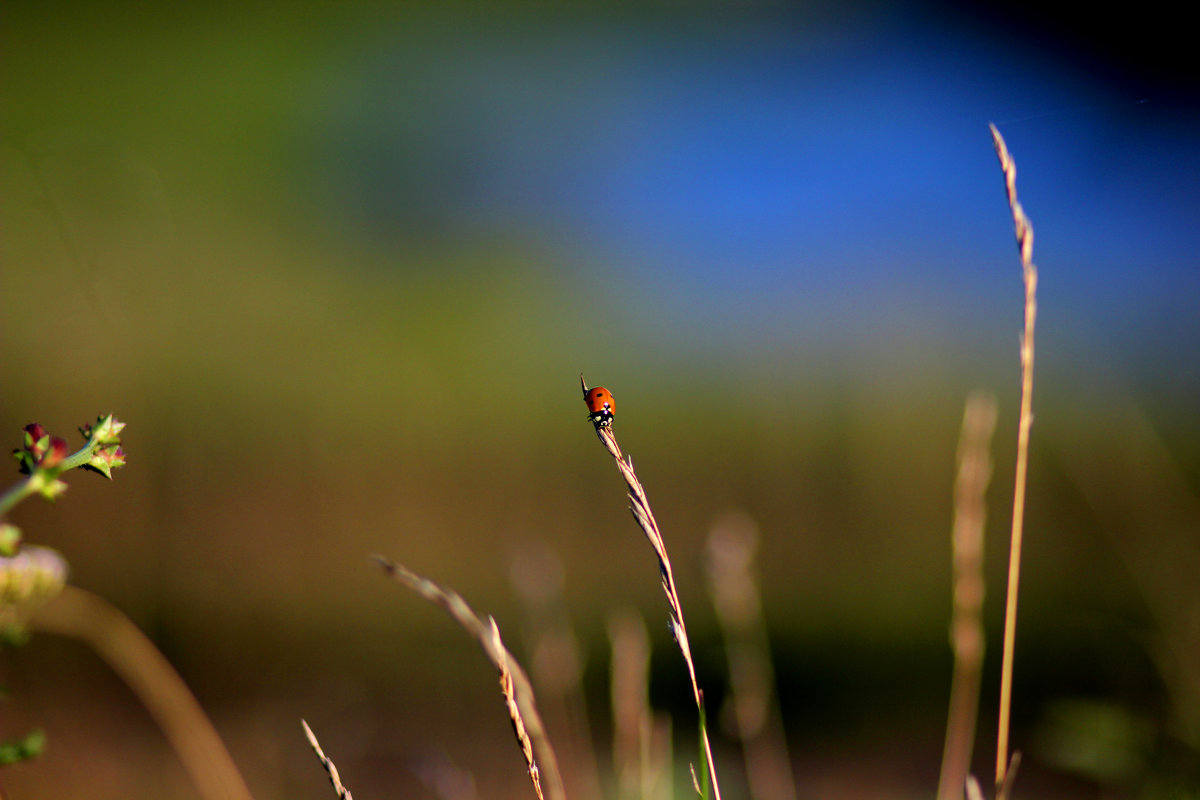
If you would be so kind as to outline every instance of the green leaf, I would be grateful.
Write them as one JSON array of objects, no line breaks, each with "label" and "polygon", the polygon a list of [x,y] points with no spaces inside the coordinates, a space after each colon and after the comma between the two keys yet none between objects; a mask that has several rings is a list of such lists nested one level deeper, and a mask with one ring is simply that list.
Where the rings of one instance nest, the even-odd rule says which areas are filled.
[{"label": "green leaf", "polygon": [[45,744],[45,734],[41,729],[36,729],[21,739],[14,741],[0,743],[0,765],[9,765],[34,758],[43,751]]}]

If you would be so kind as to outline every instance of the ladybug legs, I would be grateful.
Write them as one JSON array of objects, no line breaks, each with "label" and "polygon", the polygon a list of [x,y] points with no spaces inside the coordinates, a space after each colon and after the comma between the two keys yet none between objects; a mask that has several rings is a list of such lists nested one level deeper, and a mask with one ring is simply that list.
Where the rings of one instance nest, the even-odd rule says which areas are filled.
[{"label": "ladybug legs", "polygon": [[600,410],[589,414],[589,418],[597,428],[606,428],[612,425],[613,415],[606,402],[605,407]]}]

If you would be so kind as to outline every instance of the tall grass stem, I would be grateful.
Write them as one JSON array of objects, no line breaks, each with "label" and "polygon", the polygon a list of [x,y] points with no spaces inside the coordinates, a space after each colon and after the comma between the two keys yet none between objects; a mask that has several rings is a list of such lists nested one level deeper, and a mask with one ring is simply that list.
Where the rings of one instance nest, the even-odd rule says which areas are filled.
[{"label": "tall grass stem", "polygon": [[982,612],[985,589],[983,566],[983,551],[986,514],[985,494],[992,472],[990,444],[997,417],[997,403],[992,395],[976,391],[966,401],[958,449],[958,469],[954,493],[954,520],[952,533],[953,603],[950,638],[954,658],[946,735],[937,797],[941,800],[960,800],[969,771],[975,736],[984,651]]},{"label": "tall grass stem", "polygon": [[1017,198],[1016,185],[1016,166],[996,125],[989,125],[1005,181],[1006,193],[1014,223],[1014,229],[1022,266],[1025,292],[1024,313],[1024,327],[1020,350],[1022,371],[1021,393],[1006,604],[997,744],[996,773],[997,800],[1006,800],[1011,782],[1007,776],[1009,761],[1009,731],[1011,712],[1013,667],[1028,461],[1029,436],[1033,420],[1032,403],[1034,365],[1034,336],[1036,313],[1037,269],[1032,260],[1034,234],[1032,226]]},{"label": "tall grass stem", "polygon": [[[614,460],[627,485],[631,512],[653,548],[658,560],[662,586],[668,603],[671,629],[685,662],[691,683],[694,698],[700,717],[699,731],[707,776],[711,776],[714,800],[722,800],[704,714],[704,698],[698,682],[685,622],[666,545],[652,511],[645,490],[635,472],[631,458],[623,455],[610,427],[596,426],[596,434]],[[581,385],[586,396],[588,388],[581,374]]]},{"label": "tall grass stem", "polygon": [[38,629],[80,640],[93,649],[126,683],[147,709],[163,731],[204,800],[252,800],[252,795],[214,727],[181,677],[145,634],[125,615],[102,598],[82,589],[67,585],[56,599],[43,607],[33,618],[33,625]]}]

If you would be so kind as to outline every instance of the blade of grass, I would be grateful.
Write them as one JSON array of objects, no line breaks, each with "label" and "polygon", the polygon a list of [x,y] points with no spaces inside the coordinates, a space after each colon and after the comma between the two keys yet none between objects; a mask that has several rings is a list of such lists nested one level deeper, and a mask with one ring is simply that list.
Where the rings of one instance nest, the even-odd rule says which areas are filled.
[{"label": "blade of grass", "polygon": [[[694,699],[702,721],[704,709],[703,693],[699,687],[683,614],[667,549],[643,487],[634,470],[631,457],[624,457],[610,427],[596,426],[597,436],[613,458],[627,485],[631,512],[653,548],[657,557],[662,585],[668,603],[671,630],[684,659],[692,686]],[[714,799],[720,800],[720,791],[706,725],[701,723],[699,730],[704,758],[704,767],[711,780]],[[588,388],[581,374],[581,385],[586,396]]]},{"label": "blade of grass", "polygon": [[517,702],[513,677],[508,662],[508,653],[501,639],[499,629],[494,619],[489,616],[488,621],[490,628],[492,647],[496,654],[496,663],[499,673],[499,681],[516,737],[521,748],[535,792],[539,800],[544,800],[540,776],[540,770],[534,757],[533,747]]},{"label": "blade of grass", "polygon": [[701,746],[698,762],[700,766],[699,793],[701,800],[708,800],[709,796],[710,780],[709,766],[707,757],[708,751],[708,744],[706,710],[702,702],[698,709],[698,723]]},{"label": "blade of grass", "polygon": [[382,556],[377,555],[372,558],[381,566],[387,575],[428,601],[442,608],[480,644],[488,658],[499,671],[506,702],[518,741],[526,760],[529,773],[539,800],[543,791],[543,776],[545,795],[551,800],[565,800],[565,793],[555,754],[547,736],[537,708],[532,686],[524,670],[503,644],[494,622],[485,624],[460,595]]},{"label": "blade of grass", "polygon": [[1029,433],[1033,422],[1032,403],[1034,361],[1034,332],[1037,307],[1036,303],[1037,269],[1032,260],[1033,242],[1033,228],[1017,198],[1016,185],[1016,166],[996,126],[989,124],[1005,181],[1006,193],[1012,216],[1022,267],[1025,292],[1024,315],[1024,329],[1021,344],[1022,378],[1008,579],[1003,647],[996,767],[997,800],[1006,800],[1012,783],[1007,774],[1009,759],[1009,734],[1013,667],[1019,581],[1028,462]]},{"label": "blade of grass", "polygon": [[302,719],[302,726],[309,743],[328,774],[339,800],[353,800],[351,792],[343,785],[336,765],[326,755],[321,747],[317,738],[306,721]]},{"label": "blade of grass", "polygon": [[954,583],[951,641],[954,657],[948,718],[938,793],[939,800],[959,799],[969,770],[975,735],[984,648],[982,613],[984,594],[983,545],[986,516],[985,495],[992,469],[989,447],[997,416],[996,400],[990,394],[974,393],[967,399],[959,441],[958,470],[954,495],[955,515],[952,536]]},{"label": "blade of grass", "polygon": [[122,678],[151,714],[183,763],[201,797],[207,800],[253,800],[249,789],[212,724],[181,677],[145,634],[125,615],[102,598],[84,590],[68,585],[56,599],[40,609],[31,622],[38,629],[77,639],[88,645]]}]

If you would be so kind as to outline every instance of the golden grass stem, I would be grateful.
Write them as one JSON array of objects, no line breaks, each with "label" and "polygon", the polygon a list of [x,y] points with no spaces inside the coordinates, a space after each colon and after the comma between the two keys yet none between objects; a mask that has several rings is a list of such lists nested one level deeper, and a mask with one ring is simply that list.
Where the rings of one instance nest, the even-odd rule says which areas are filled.
[{"label": "golden grass stem", "polygon": [[[703,694],[698,683],[685,622],[666,545],[652,511],[645,491],[634,470],[631,457],[624,457],[610,427],[597,427],[596,432],[601,442],[612,457],[627,485],[631,512],[653,548],[658,560],[662,585],[669,607],[671,630],[684,659],[688,672],[697,709],[703,714],[704,705]],[[710,742],[706,725],[700,725],[700,736],[709,775],[712,783],[714,800],[721,800],[720,791]],[[588,389],[581,375],[581,383],[585,396]]]},{"label": "golden grass stem", "polygon": [[499,629],[494,619],[489,616],[488,621],[491,633],[492,647],[497,656],[496,663],[499,673],[499,681],[515,734],[522,751],[535,792],[539,800],[544,800],[540,777],[540,771],[534,756],[532,743],[529,736],[519,707],[517,703],[513,677],[508,664],[508,653],[501,639]]},{"label": "golden grass stem", "polygon": [[503,644],[494,621],[489,617],[489,624],[485,624],[460,595],[382,556],[372,557],[382,567],[387,575],[428,601],[444,609],[465,630],[478,641],[487,656],[499,672],[507,707],[538,798],[542,800],[544,790],[549,800],[565,800],[565,792],[555,753],[550,743],[537,708],[532,686],[524,670]]},{"label": "golden grass stem", "polygon": [[941,800],[960,800],[968,776],[975,735],[984,650],[982,611],[984,597],[983,548],[986,517],[985,495],[992,471],[990,444],[997,417],[997,403],[992,395],[976,391],[966,401],[958,449],[958,469],[954,494],[955,513],[952,533],[953,587],[953,608],[950,639],[954,657],[947,728],[937,797]]},{"label": "golden grass stem", "polygon": [[1005,180],[1006,192],[1014,223],[1015,234],[1022,266],[1025,292],[1024,315],[1024,329],[1021,344],[1022,384],[1017,449],[1003,649],[996,766],[997,800],[1006,800],[1011,781],[1007,779],[1013,662],[1028,460],[1030,429],[1033,421],[1032,406],[1036,305],[1037,269],[1032,260],[1033,244],[1033,228],[1017,198],[1016,185],[1016,166],[996,126],[989,124],[994,144]]},{"label": "golden grass stem", "polygon": [[180,758],[202,798],[206,800],[252,800],[252,795],[215,729],[182,679],[162,654],[131,620],[103,598],[68,584],[57,598],[39,610],[32,622],[37,629],[73,638],[85,643],[121,677],[151,714]]},{"label": "golden grass stem", "polygon": [[328,774],[339,800],[353,800],[351,792],[343,785],[337,768],[333,761],[326,756],[315,735],[306,721],[302,719],[302,726],[309,743]]}]

